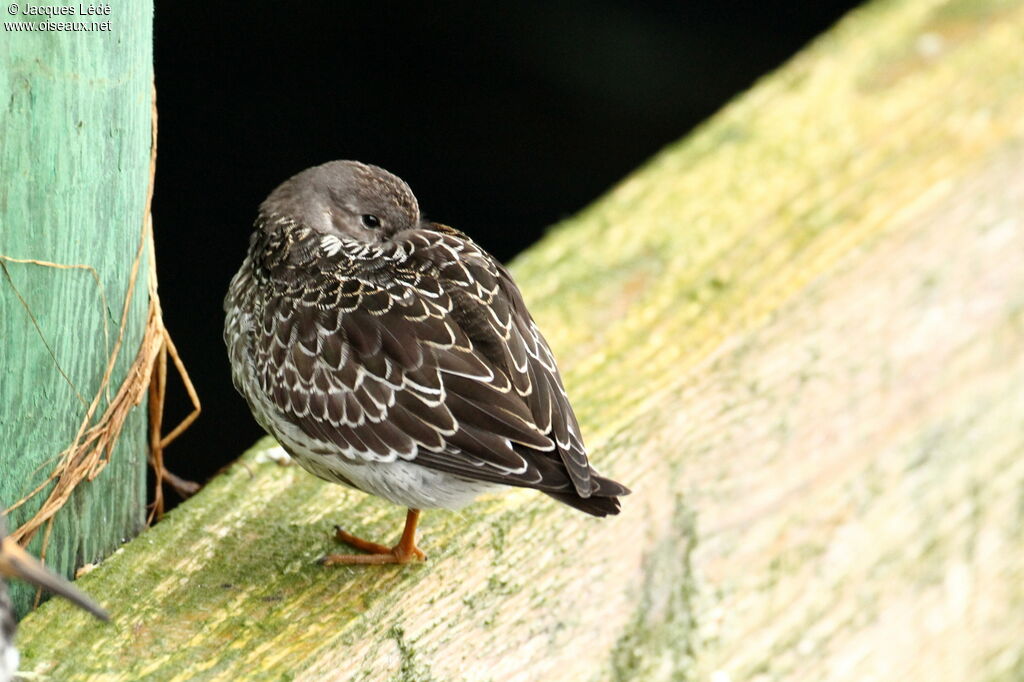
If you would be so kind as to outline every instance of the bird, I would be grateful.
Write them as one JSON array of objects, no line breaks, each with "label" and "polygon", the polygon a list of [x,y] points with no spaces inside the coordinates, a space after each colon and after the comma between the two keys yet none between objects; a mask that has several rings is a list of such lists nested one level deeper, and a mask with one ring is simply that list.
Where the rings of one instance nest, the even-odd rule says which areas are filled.
[{"label": "bird", "polygon": [[335,539],[363,552],[322,556],[322,565],[403,564],[427,559],[415,541],[421,509],[457,509],[499,486],[532,488],[585,513],[600,517],[617,514],[628,488],[593,469],[552,353],[507,269],[462,231],[422,218],[417,198],[407,183],[378,166],[342,159],[306,169],[277,186],[259,206],[246,255],[226,294],[224,333],[234,386],[245,398],[255,418],[303,469],[322,479],[354,488],[408,508],[399,543],[389,546],[365,540],[336,525]]},{"label": "bird", "polygon": [[[0,578],[7,577],[19,578],[65,598],[103,621],[109,620],[108,614],[87,596],[62,578],[51,572],[19,546],[12,538],[7,535],[5,517],[0,513]],[[14,642],[16,623],[13,609],[4,580],[0,579],[0,682],[6,682],[13,679],[19,664],[19,654]]]}]

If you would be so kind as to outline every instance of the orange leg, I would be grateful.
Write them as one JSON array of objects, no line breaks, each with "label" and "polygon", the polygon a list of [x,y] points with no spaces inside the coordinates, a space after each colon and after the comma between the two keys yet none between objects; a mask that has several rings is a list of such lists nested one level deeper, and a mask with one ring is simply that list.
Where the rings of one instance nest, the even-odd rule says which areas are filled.
[{"label": "orange leg", "polygon": [[400,541],[393,547],[388,547],[362,539],[336,527],[335,532],[336,539],[357,549],[368,553],[366,554],[329,554],[318,561],[322,565],[381,564],[405,564],[414,561],[425,561],[426,555],[416,546],[415,536],[420,510],[410,508],[407,513],[406,522]]}]

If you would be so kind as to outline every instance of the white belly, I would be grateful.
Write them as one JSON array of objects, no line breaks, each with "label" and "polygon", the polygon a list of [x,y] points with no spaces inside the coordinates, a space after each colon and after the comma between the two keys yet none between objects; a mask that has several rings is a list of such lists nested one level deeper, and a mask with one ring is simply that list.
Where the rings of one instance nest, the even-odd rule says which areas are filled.
[{"label": "white belly", "polygon": [[403,459],[388,461],[370,461],[356,457],[328,454],[335,446],[309,436],[296,426],[281,420],[269,420],[267,413],[275,408],[256,386],[249,384],[246,393],[257,421],[274,436],[295,461],[307,471],[325,480],[349,486],[409,508],[422,509],[439,508],[458,509],[473,501],[476,497],[496,487],[493,483],[466,479],[449,473],[433,470]]},{"label": "white belly", "polygon": [[297,463],[311,473],[325,480],[348,485],[406,507],[418,509],[440,508],[457,509],[471,502],[482,493],[494,488],[495,484],[465,479],[454,475],[425,468],[412,462],[397,460],[390,462],[371,462],[355,461],[335,456],[323,456],[296,448],[288,447]]}]

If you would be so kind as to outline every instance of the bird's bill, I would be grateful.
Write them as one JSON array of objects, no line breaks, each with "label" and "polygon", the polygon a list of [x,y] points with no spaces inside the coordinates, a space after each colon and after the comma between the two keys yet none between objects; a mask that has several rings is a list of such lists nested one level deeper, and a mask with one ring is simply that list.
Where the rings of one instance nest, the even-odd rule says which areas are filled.
[{"label": "bird's bill", "polygon": [[49,571],[37,560],[25,551],[11,537],[4,537],[0,546],[0,575],[19,578],[65,598],[102,620],[106,621],[110,618],[107,613],[82,592],[65,580]]}]

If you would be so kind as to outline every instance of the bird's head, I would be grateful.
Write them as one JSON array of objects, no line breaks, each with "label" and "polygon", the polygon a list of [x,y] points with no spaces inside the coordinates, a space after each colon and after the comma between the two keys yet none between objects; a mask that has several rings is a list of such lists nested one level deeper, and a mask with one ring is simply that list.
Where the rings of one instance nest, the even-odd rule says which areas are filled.
[{"label": "bird's head", "polygon": [[300,172],[277,187],[260,206],[260,216],[264,224],[289,223],[304,226],[321,234],[364,243],[380,242],[403,230],[416,228],[420,221],[418,202],[408,185],[398,177],[376,166],[353,161],[333,161]]}]

